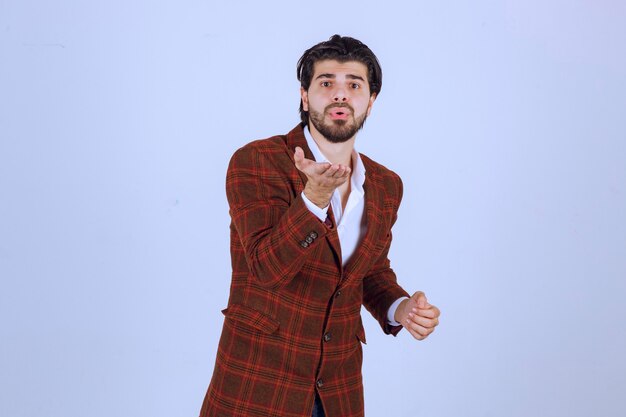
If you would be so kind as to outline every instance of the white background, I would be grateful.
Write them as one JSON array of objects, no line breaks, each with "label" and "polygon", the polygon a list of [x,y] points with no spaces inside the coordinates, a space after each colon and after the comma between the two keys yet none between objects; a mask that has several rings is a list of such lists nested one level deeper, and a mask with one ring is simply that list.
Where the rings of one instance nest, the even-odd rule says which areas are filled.
[{"label": "white background", "polygon": [[337,32],[366,42],[381,60],[384,76],[383,89],[356,147],[397,172],[404,180],[405,196],[394,232],[391,262],[407,291],[422,289],[442,311],[441,326],[426,342],[416,342],[404,331],[396,338],[385,336],[365,311],[366,336],[364,371],[367,415],[452,417],[581,416],[626,416],[626,118],[626,4],[621,1],[360,1],[356,2],[162,1],[0,0],[0,415],[5,417],[196,416],[210,379],[230,283],[228,212],[224,191],[225,168],[233,151],[248,141],[289,131],[299,120],[296,62],[305,49]]}]

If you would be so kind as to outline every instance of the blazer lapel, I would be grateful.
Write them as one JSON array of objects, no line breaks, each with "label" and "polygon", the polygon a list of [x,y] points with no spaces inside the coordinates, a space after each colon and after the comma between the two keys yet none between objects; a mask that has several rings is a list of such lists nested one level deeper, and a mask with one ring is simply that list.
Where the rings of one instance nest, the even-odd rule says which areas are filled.
[{"label": "blazer lapel", "polygon": [[345,268],[344,276],[348,278],[367,272],[373,262],[372,255],[375,251],[378,242],[384,237],[385,229],[381,220],[383,200],[383,196],[380,185],[377,179],[377,173],[375,167],[369,166],[363,157],[362,159],[366,169],[364,187],[365,209],[365,213],[367,224],[367,230],[365,235]]}]

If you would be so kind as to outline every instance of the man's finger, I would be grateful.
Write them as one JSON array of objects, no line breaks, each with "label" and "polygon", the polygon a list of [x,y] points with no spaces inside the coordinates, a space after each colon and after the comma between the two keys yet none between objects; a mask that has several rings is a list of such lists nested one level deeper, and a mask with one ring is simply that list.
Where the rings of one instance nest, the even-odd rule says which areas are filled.
[{"label": "man's finger", "polygon": [[428,303],[425,294],[421,291],[417,291],[419,292],[414,293],[412,297],[411,297],[413,301],[414,301],[418,308],[422,309],[427,308]]},{"label": "man's finger", "polygon": [[305,157],[304,152],[300,147],[296,147],[294,154],[294,160],[296,168],[308,175],[321,174],[325,172],[330,166],[330,163],[318,163]]},{"label": "man's finger", "polygon": [[312,164],[313,168],[312,174],[319,175],[327,174],[326,173],[332,166],[331,164],[327,163],[317,163],[313,161],[311,161],[311,166]]},{"label": "man's finger", "polygon": [[297,147],[295,149],[294,156],[294,160],[296,167],[300,170],[302,170],[302,163],[304,160],[304,153],[302,149],[303,148]]},{"label": "man's finger", "polygon": [[416,315],[428,318],[433,318],[438,317],[439,313],[437,309],[433,308],[429,308],[425,309],[414,309],[412,310]]},{"label": "man's finger", "polygon": [[418,315],[412,313],[408,315],[414,324],[415,323],[423,327],[431,329],[437,326],[438,322],[437,318],[430,318]]},{"label": "man's finger", "polygon": [[417,324],[410,320],[408,320],[404,323],[404,327],[412,333],[416,333],[423,337],[425,337],[432,333],[433,329],[431,328],[427,328],[418,324]]},{"label": "man's finger", "polygon": [[305,158],[304,151],[300,147],[296,147],[294,154],[294,161],[297,169],[301,171],[310,177],[317,175],[321,175],[326,173],[331,166],[331,164],[326,162],[324,163],[316,163],[315,161]]},{"label": "man's finger", "polygon": [[302,148],[298,146],[295,149],[294,156],[296,160],[303,160],[304,158],[304,152]]},{"label": "man's finger", "polygon": [[409,326],[405,325],[405,329],[416,339],[418,340],[422,340],[426,337],[422,335]]},{"label": "man's finger", "polygon": [[333,165],[333,169],[334,167],[336,169],[329,175],[332,177],[336,179],[341,179],[347,177],[349,174],[349,167],[347,167],[343,165]]},{"label": "man's finger", "polygon": [[350,176],[351,171],[350,167],[344,166],[343,165],[343,170],[341,176],[341,178],[346,178]]},{"label": "man's finger", "polygon": [[422,341],[420,340],[424,340],[426,337],[427,336],[423,336],[411,329],[407,329],[412,336],[416,339]]}]

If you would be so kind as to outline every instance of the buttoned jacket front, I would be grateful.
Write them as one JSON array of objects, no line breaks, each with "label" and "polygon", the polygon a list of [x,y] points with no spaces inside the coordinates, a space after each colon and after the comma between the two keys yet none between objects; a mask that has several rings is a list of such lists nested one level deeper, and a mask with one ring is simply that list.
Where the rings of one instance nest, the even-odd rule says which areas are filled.
[{"label": "buttoned jacket front", "polygon": [[362,304],[374,316],[386,333],[396,334],[401,328],[387,324],[387,311],[394,301],[408,294],[398,285],[388,259],[391,237],[391,228],[395,221],[402,194],[402,183],[396,174],[361,154],[366,171],[364,187],[367,231],[361,243],[348,263],[342,268],[340,246],[331,209],[327,223],[322,222],[307,209],[301,194],[307,179],[295,166],[293,155],[297,145],[303,149],[307,158],[313,159],[300,125],[287,134],[253,142],[236,151],[229,164],[226,186],[231,218],[231,249],[232,277],[230,293],[212,379],[200,413],[201,417],[249,417],[253,416],[310,417],[317,389],[328,417],[356,417],[364,415],[361,371],[362,347],[365,337],[360,315]]}]

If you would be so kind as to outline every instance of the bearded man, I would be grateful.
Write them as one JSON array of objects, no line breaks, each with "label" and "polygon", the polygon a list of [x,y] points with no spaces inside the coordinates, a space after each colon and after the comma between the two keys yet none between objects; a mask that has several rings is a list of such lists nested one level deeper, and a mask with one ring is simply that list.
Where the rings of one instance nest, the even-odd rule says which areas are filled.
[{"label": "bearded man", "polygon": [[336,35],[304,52],[297,65],[298,80],[301,84],[300,123],[288,134],[251,142],[235,152],[228,167],[226,185],[231,218],[231,246],[232,276],[230,294],[213,375],[199,416],[359,417],[364,415],[362,375],[362,344],[366,341],[360,314],[362,304],[373,315],[385,333],[395,335],[404,327],[416,340],[422,340],[433,332],[439,321],[440,311],[428,302],[423,292],[416,292],[411,296],[398,284],[388,258],[392,237],[391,233],[402,195],[402,183],[398,175],[355,150],[356,136],[370,113],[382,86],[382,72],[377,58],[365,44],[353,38]]}]

